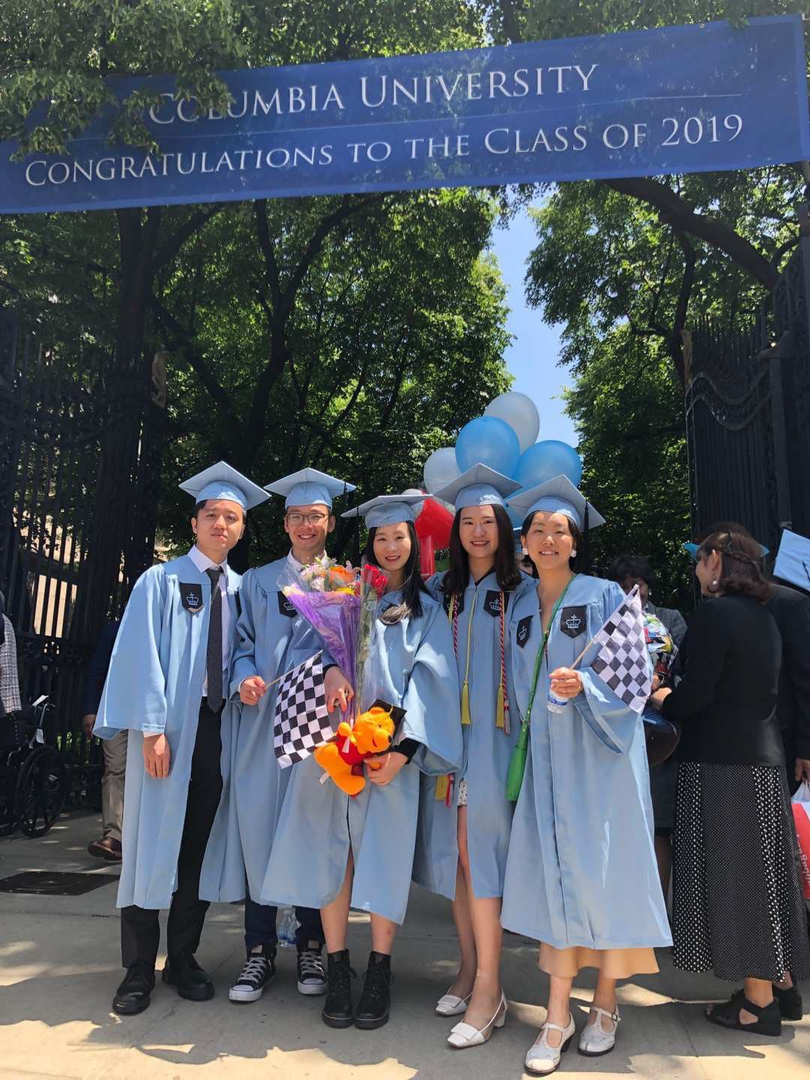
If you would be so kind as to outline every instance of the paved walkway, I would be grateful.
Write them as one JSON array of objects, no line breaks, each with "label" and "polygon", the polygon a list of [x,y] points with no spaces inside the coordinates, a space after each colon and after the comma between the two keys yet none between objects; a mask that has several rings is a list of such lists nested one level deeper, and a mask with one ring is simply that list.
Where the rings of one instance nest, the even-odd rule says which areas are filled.
[{"label": "paved walkway", "polygon": [[[226,993],[242,964],[240,906],[217,906],[210,911],[199,957],[216,981],[217,997],[209,1003],[188,1003],[159,983],[150,1008],[139,1017],[122,1019],[109,1012],[110,999],[120,977],[114,879],[93,891],[77,897],[0,894],[0,1076],[4,1078],[115,1078],[121,1080],[232,1078],[274,1080],[504,1080],[522,1077],[522,1059],[542,1020],[545,979],[534,966],[535,948],[524,939],[506,935],[503,980],[511,1001],[508,1022],[485,1047],[455,1053],[443,1043],[451,1024],[433,1015],[432,1006],[453,978],[455,950],[449,905],[416,888],[395,953],[394,1007],[390,1023],[378,1032],[332,1031],[319,1022],[320,999],[299,996],[295,987],[294,952],[280,950],[278,979],[259,1004],[233,1006]],[[560,1076],[651,1077],[678,1080],[787,1080],[807,1076],[810,1063],[810,1019],[787,1026],[781,1041],[741,1035],[707,1024],[702,1016],[702,1003],[728,995],[728,988],[710,977],[690,977],[674,971],[663,953],[661,976],[635,978],[619,990],[624,1019],[616,1051],[602,1061],[583,1058],[573,1050],[564,1057]],[[98,828],[98,818],[77,814],[63,820],[46,838],[0,840],[0,878],[31,869],[89,872],[114,878],[115,872],[87,857],[85,847]],[[365,917],[354,918],[350,942],[357,970],[364,970],[369,941]],[[591,972],[575,982],[574,1003],[580,1027],[594,986]]]}]

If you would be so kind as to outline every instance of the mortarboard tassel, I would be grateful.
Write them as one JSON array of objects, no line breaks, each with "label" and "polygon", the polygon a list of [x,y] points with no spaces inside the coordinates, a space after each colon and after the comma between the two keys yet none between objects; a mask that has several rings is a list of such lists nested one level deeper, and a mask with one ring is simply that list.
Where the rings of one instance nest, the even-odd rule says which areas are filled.
[{"label": "mortarboard tassel", "polygon": [[435,788],[435,797],[436,801],[442,801],[446,803],[448,798],[451,784],[451,776],[448,774],[437,776]]},{"label": "mortarboard tassel", "polygon": [[467,680],[465,679],[462,690],[461,701],[461,721],[462,725],[470,725],[471,723],[470,703],[469,694],[469,688]]}]

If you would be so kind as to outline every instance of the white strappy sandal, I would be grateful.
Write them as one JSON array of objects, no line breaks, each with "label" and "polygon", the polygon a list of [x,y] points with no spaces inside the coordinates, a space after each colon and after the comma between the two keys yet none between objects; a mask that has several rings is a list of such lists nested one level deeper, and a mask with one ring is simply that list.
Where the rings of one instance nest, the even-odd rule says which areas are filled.
[{"label": "white strappy sandal", "polygon": [[447,1040],[448,1044],[456,1049],[466,1048],[484,1044],[488,1041],[494,1029],[504,1027],[508,1006],[502,990],[498,1007],[491,1020],[481,1029],[477,1029],[471,1025],[464,1022],[460,1022],[454,1026]]},{"label": "white strappy sandal", "polygon": [[[564,1027],[548,1022],[544,1024],[536,1041],[526,1054],[525,1065],[527,1071],[536,1075],[547,1075],[557,1070],[560,1064],[561,1054],[567,1051],[576,1031],[573,1016],[569,1014],[569,1023]],[[562,1033],[559,1047],[551,1047],[548,1042],[548,1034],[551,1029]]]},{"label": "white strappy sandal", "polygon": [[[612,1013],[592,1005],[590,1011],[596,1013],[596,1019],[586,1025],[581,1034],[579,1042],[579,1053],[585,1056],[601,1056],[608,1053],[614,1048],[617,1028],[621,1018],[617,1006],[616,1011]],[[604,1030],[601,1023],[602,1015],[613,1022],[613,1028],[610,1032]]]},{"label": "white strappy sandal", "polygon": [[435,1007],[435,1013],[441,1016],[448,1017],[462,1014],[466,1011],[468,1003],[472,995],[472,991],[466,997],[462,998],[448,993],[440,998]]}]

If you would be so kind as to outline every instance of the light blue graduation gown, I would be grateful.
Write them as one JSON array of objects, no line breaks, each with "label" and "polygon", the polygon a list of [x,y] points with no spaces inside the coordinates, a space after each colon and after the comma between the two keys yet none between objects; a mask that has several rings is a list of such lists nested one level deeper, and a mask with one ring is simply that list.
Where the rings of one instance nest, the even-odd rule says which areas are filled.
[{"label": "light blue graduation gown", "polygon": [[[407,711],[396,738],[412,738],[421,744],[411,762],[405,765],[391,783],[381,788],[368,782],[356,799],[345,795],[330,778],[320,784],[324,771],[311,756],[294,766],[266,874],[263,901],[320,908],[334,900],[343,884],[350,848],[355,865],[351,904],[355,909],[376,913],[399,923],[404,920],[413,865],[419,801],[420,774],[437,776],[459,768],[462,757],[458,688],[450,628],[441,606],[428,595],[422,594],[423,616],[387,626],[377,619],[373,631],[370,668],[375,682],[368,687],[369,701],[380,698]],[[378,611],[402,600],[400,591],[383,596]]]},{"label": "light blue graduation gown", "polygon": [[250,571],[243,576],[240,593],[241,613],[237,626],[237,640],[233,657],[230,689],[235,716],[232,731],[232,779],[229,798],[224,880],[236,885],[236,893],[218,897],[226,902],[242,899],[247,893],[259,903],[277,823],[292,769],[280,769],[274,750],[274,715],[278,685],[271,686],[257,705],[244,705],[238,701],[239,685],[246,678],[259,674],[268,684],[316,651],[321,642],[307,622],[298,615],[279,587],[278,578],[289,563],[286,557]]},{"label": "light blue graduation gown", "polygon": [[[471,648],[468,676],[471,724],[462,726],[464,750],[461,769],[454,777],[450,806],[436,797],[436,780],[422,776],[419,824],[414,872],[414,881],[452,900],[455,895],[458,858],[457,813],[460,780],[468,780],[467,831],[473,889],[477,898],[502,897],[513,807],[506,797],[506,779],[511,755],[520,729],[510,659],[512,644],[507,631],[510,605],[525,591],[534,589],[532,580],[525,574],[514,592],[506,594],[507,623],[504,634],[507,697],[510,704],[510,735],[496,726],[497,698],[501,675],[500,591],[494,571],[475,584],[471,576],[463,596],[457,621],[457,666],[459,685],[463,686],[467,664],[467,641],[472,617]],[[432,595],[448,610],[448,600],[440,590],[444,574],[436,574],[426,584]]]},{"label": "light blue graduation gown", "polygon": [[[169,908],[176,885],[177,864],[183,831],[188,789],[205,677],[211,594],[211,581],[187,555],[145,571],[133,589],[117,635],[93,733],[107,740],[122,730],[129,730],[122,841],[123,859],[117,901],[119,907],[135,905],[148,909]],[[206,850],[200,881],[200,897],[214,900],[235,888],[225,877],[224,846],[230,773],[232,710],[226,705],[221,715],[223,793]],[[146,774],[143,758],[143,734],[165,733],[169,743],[171,755],[169,776],[158,780]],[[227,568],[227,599],[230,611],[230,644],[232,650],[237,619],[240,575]],[[193,613],[184,606],[184,583],[200,587],[203,607]],[[229,648],[223,685],[227,687],[230,674]]]},{"label": "light blue graduation gown", "polygon": [[[530,722],[530,742],[524,780],[515,811],[507,862],[502,913],[503,927],[560,949],[578,945],[596,950],[670,946],[671,937],[656,865],[648,770],[642,717],[625,706],[588,666],[597,651],[593,646],[579,666],[585,690],[559,714],[547,710],[548,671],[569,665],[624,597],[617,584],[581,575],[572,582],[552,626]],[[525,715],[537,651],[543,637],[537,590],[530,590],[513,605],[510,618],[511,653],[518,708]]]}]

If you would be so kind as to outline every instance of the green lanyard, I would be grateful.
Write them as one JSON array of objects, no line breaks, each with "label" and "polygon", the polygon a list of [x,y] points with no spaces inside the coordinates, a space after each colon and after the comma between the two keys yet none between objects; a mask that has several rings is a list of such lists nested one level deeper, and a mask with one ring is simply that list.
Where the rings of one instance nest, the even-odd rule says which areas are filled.
[{"label": "green lanyard", "polygon": [[555,606],[536,657],[526,716],[523,723],[528,725],[532,710],[536,692],[539,674],[546,651],[549,636],[557,613],[570,586],[577,575],[566,585]]}]

